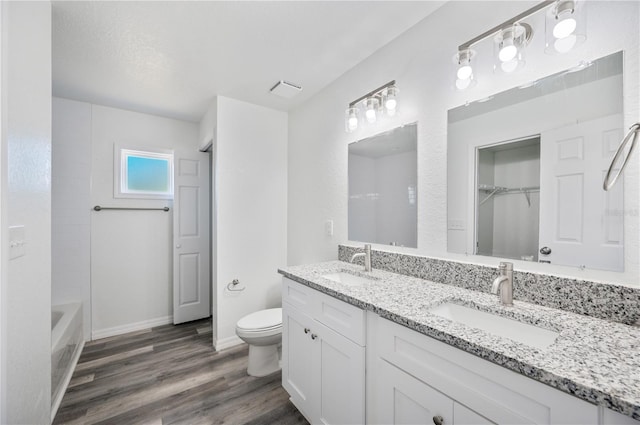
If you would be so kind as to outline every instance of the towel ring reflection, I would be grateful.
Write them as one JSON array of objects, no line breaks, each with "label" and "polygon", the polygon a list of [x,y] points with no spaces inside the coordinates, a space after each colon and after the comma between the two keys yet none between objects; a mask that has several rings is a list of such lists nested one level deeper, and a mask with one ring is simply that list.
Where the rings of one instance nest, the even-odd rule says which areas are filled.
[{"label": "towel ring reflection", "polygon": [[[603,183],[603,189],[608,192],[615,184],[620,175],[623,173],[628,161],[631,156],[636,145],[637,138],[640,131],[640,123],[636,123],[631,126],[628,132],[622,141],[612,160]],[[614,166],[618,161],[621,155],[623,155],[625,147],[631,141],[631,146],[619,169],[613,178],[611,176]]]}]

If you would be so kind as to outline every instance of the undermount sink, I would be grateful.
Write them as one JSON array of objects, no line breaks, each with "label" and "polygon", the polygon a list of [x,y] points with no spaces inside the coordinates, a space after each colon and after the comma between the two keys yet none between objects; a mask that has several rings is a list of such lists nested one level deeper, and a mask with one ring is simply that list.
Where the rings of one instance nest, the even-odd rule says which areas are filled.
[{"label": "undermount sink", "polygon": [[429,310],[430,313],[467,326],[482,330],[491,334],[513,340],[535,348],[545,349],[554,343],[560,333],[505,317],[450,302],[448,302],[434,307]]},{"label": "undermount sink", "polygon": [[337,272],[328,274],[321,276],[324,278],[332,281],[341,283],[348,286],[363,286],[371,283],[378,279],[368,278],[350,273],[346,272]]}]

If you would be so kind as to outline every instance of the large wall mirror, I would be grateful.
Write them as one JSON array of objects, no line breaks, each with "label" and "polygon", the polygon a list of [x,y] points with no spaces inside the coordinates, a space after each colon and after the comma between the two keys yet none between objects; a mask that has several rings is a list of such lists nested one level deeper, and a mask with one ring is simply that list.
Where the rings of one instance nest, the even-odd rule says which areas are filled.
[{"label": "large wall mirror", "polygon": [[624,270],[623,180],[607,193],[602,188],[602,181],[623,134],[623,53],[619,52],[495,95],[489,98],[450,110],[448,114],[448,251],[620,272]]},{"label": "large wall mirror", "polygon": [[417,124],[413,123],[349,144],[348,151],[349,198],[348,205],[348,240],[410,247],[417,247]]}]

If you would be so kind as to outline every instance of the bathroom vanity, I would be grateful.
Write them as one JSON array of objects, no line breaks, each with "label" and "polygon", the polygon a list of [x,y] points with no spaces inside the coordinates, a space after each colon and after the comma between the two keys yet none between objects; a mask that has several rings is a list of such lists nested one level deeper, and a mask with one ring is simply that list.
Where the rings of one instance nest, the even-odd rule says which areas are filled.
[{"label": "bathroom vanity", "polygon": [[[327,423],[522,424],[637,424],[640,414],[640,361],[637,355],[640,328],[515,300],[513,308],[502,306],[494,295],[380,270],[364,273],[362,267],[339,261],[291,267],[280,270],[283,276],[283,386],[291,396],[291,400],[311,423]],[[510,324],[501,323],[496,331],[486,327],[474,314],[479,313],[514,323],[513,335],[499,333]],[[530,326],[533,331],[519,329],[521,325]],[[467,312],[473,321],[464,323]],[[443,306],[451,309],[443,314]]]}]

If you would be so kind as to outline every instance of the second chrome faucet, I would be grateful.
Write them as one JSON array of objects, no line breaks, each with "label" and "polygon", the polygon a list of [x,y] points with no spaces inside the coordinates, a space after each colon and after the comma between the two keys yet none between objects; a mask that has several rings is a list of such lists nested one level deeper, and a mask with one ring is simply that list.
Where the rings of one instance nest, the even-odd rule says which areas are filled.
[{"label": "second chrome faucet", "polygon": [[500,275],[494,280],[491,291],[494,294],[499,294],[500,301],[502,305],[509,306],[513,306],[513,264],[508,262],[500,262],[499,269]]},{"label": "second chrome faucet", "polygon": [[351,264],[352,263],[356,260],[355,259],[360,257],[364,257],[364,267],[366,272],[370,272],[372,270],[371,263],[371,245],[369,244],[365,244],[364,247],[364,251],[366,252],[361,253],[357,253],[352,256],[350,260]]}]

